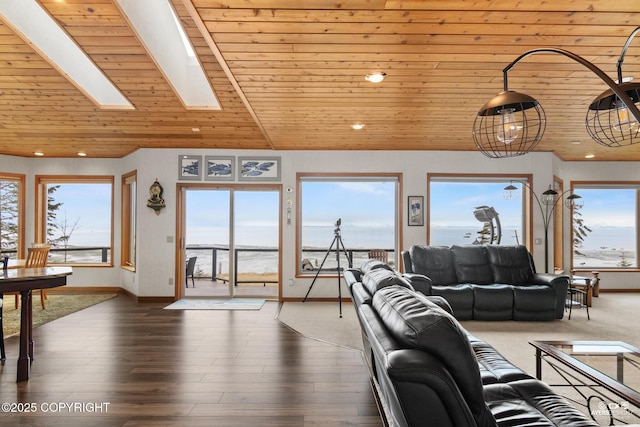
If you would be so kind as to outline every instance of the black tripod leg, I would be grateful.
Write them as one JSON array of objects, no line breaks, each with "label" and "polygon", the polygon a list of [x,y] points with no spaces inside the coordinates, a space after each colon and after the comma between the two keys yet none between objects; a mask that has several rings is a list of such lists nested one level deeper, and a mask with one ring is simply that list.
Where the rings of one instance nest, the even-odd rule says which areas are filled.
[{"label": "black tripod leg", "polygon": [[342,311],[341,290],[341,278],[340,257],[340,247],[339,243],[341,239],[337,235],[338,243],[336,246],[336,259],[337,263],[338,285],[338,291],[339,313],[339,317],[342,318]]},{"label": "black tripod leg", "polygon": [[337,236],[336,236],[329,247],[321,263],[307,292],[302,302],[306,302],[306,300],[310,292],[324,265],[328,256],[331,252],[334,244],[337,240]]}]

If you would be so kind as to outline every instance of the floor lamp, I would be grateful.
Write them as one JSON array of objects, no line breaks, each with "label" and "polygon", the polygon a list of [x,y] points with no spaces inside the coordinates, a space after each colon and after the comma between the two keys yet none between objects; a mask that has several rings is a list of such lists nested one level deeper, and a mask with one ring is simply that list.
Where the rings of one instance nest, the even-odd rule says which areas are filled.
[{"label": "floor lamp", "polygon": [[[565,191],[561,194],[554,190],[550,184],[549,187],[540,197],[535,193],[529,184],[525,181],[516,181],[528,188],[537,204],[540,210],[543,221],[544,230],[545,266],[545,273],[549,273],[549,244],[548,233],[550,224],[559,201],[563,200],[563,196],[572,190]],[[571,209],[582,206],[582,197],[576,194],[571,194],[566,198],[565,205]],[[512,181],[503,191],[503,195],[505,199],[510,200],[516,198],[520,189],[514,185]]]}]

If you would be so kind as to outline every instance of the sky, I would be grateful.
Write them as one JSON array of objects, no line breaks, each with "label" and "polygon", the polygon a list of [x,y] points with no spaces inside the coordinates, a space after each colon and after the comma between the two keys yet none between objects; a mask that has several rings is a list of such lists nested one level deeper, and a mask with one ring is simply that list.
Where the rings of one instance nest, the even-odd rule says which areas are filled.
[{"label": "sky", "polygon": [[[304,181],[303,186],[303,223],[309,227],[323,227],[325,235],[340,217],[344,229],[359,227],[366,228],[383,226],[394,227],[395,216],[395,182],[330,182]],[[429,195],[431,210],[429,217],[425,210],[425,220],[430,219],[432,227],[480,227],[480,222],[472,215],[475,208],[482,205],[492,206],[498,213],[503,227],[518,227],[522,220],[521,211],[522,202],[521,197],[506,201],[503,196],[503,189],[508,183],[470,183],[432,182]],[[58,213],[58,223],[64,222],[65,216],[69,227],[78,219],[78,227],[72,235],[71,245],[107,245],[109,241],[111,185],[106,184],[64,184],[53,196],[64,203]],[[237,243],[244,244],[259,232],[263,238],[277,241],[277,231],[272,234],[265,230],[276,228],[279,214],[279,197],[275,191],[238,191],[235,202],[236,222],[238,228]],[[583,196],[585,206],[581,211],[586,223],[593,227],[613,226],[618,227],[633,227],[635,219],[635,195],[633,190],[593,189],[582,188],[575,191]],[[229,191],[189,191],[188,193],[187,203],[189,230],[188,240],[197,241],[209,238],[207,234],[211,229],[218,236],[228,236]],[[297,212],[295,196],[291,194],[293,215]],[[285,201],[290,195],[284,194]]]},{"label": "sky", "polygon": [[[56,224],[62,225],[66,223],[69,230],[77,220],[76,230],[71,235],[69,244],[78,246],[83,245],[109,246],[111,239],[110,233],[111,223],[111,208],[112,186],[108,184],[95,184],[63,184],[52,194],[56,202],[64,202],[57,212]],[[55,237],[59,236],[58,232]]]}]

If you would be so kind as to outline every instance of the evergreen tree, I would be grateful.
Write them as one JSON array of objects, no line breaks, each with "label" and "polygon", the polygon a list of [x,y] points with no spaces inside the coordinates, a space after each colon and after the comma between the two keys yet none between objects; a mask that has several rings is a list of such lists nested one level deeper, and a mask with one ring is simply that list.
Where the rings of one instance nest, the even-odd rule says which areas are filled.
[{"label": "evergreen tree", "polygon": [[474,242],[474,244],[490,244],[496,237],[492,232],[492,224],[489,222],[483,222],[483,228],[477,232],[478,236]]},{"label": "evergreen tree", "polygon": [[57,218],[57,214],[64,202],[57,202],[54,197],[54,194],[61,185],[54,185],[52,186],[47,186],[47,210],[46,241],[50,242],[55,246],[54,236],[59,227],[59,226],[56,220]]},{"label": "evergreen tree", "polygon": [[632,267],[633,265],[633,263],[627,259],[626,254],[626,253],[623,249],[620,256],[619,255],[620,261],[617,265],[619,266],[617,267],[624,267],[622,268]]},{"label": "evergreen tree", "polygon": [[579,255],[584,255],[580,250],[583,244],[586,236],[593,230],[586,225],[585,226],[584,220],[580,211],[583,206],[575,206],[573,210],[573,246],[574,254]]},{"label": "evergreen tree", "polygon": [[17,249],[18,239],[18,228],[19,208],[18,204],[19,192],[19,183],[14,181],[3,181],[0,181],[0,250]]}]

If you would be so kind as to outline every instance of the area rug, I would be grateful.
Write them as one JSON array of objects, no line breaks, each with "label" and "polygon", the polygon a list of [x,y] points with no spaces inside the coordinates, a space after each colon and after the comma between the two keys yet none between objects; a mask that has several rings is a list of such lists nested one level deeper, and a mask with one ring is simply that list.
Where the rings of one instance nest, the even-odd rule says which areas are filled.
[{"label": "area rug", "polygon": [[340,317],[338,302],[323,302],[312,301],[308,302],[284,302],[278,315],[278,320],[294,330],[307,337],[358,350],[363,350],[361,330],[354,307],[350,302],[342,304],[342,317]]},{"label": "area rug", "polygon": [[266,300],[262,299],[199,299],[183,298],[165,307],[165,309],[180,310],[260,310]]},{"label": "area rug", "polygon": [[[116,297],[116,293],[74,294],[59,294],[49,293],[46,300],[46,310],[41,309],[40,296],[40,292],[34,292],[32,304],[33,320],[33,326],[36,327],[62,317],[110,299]],[[5,338],[19,334],[20,326],[20,319],[21,309],[15,310],[14,295],[5,295],[3,309],[3,322]]]}]

